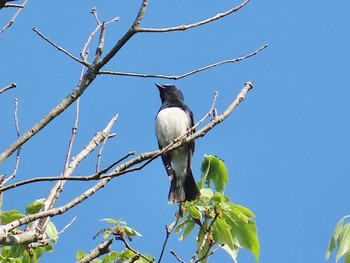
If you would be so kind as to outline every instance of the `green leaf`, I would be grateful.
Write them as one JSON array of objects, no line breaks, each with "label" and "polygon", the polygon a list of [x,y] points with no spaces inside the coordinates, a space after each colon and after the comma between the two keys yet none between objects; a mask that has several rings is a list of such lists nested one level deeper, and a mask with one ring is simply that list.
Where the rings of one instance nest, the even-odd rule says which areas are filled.
[{"label": "green leaf", "polygon": [[229,210],[231,215],[235,220],[240,221],[247,223],[251,217],[252,218],[256,216],[247,208],[243,206],[235,204],[231,204],[229,209],[227,209],[228,212]]},{"label": "green leaf", "polygon": [[257,232],[257,228],[255,223],[254,220],[250,219],[246,222],[239,220],[234,220],[228,212],[224,212],[223,215],[223,219],[224,217],[226,223],[230,226],[233,237],[238,241],[239,245],[251,251],[254,256],[258,263],[260,251],[260,244],[258,238]]},{"label": "green leaf", "polygon": [[46,228],[45,232],[51,239],[53,243],[56,243],[58,236],[58,232],[55,226],[52,221],[49,221],[49,222]]},{"label": "green leaf", "polygon": [[9,256],[15,258],[20,257],[23,253],[25,249],[25,246],[21,244],[17,244],[19,245],[15,245],[11,247],[9,252]]},{"label": "green leaf", "polygon": [[336,255],[336,262],[338,262],[339,258],[345,254],[345,253],[350,252],[350,223],[346,223],[343,228],[341,232],[339,233],[338,242],[338,251]]},{"label": "green leaf", "polygon": [[344,220],[350,216],[345,216],[338,222],[334,230],[330,241],[324,258],[329,259],[331,253],[334,249],[336,246],[339,235],[343,228]]},{"label": "green leaf", "polygon": [[105,219],[101,219],[100,221],[104,221],[109,223],[113,223],[117,225],[122,224],[126,225],[126,222],[121,220],[117,220],[112,218],[103,218]]},{"label": "green leaf", "polygon": [[176,226],[175,231],[176,233],[180,232],[183,228],[187,226],[187,224],[191,221],[191,217],[190,215],[188,216],[180,223]]},{"label": "green leaf", "polygon": [[143,256],[147,258],[147,260],[142,257],[138,257],[140,258],[134,262],[136,263],[145,263],[154,262],[154,260],[153,256],[146,254],[142,254]]},{"label": "green leaf", "polygon": [[246,216],[252,218],[256,217],[255,216],[253,212],[247,208],[241,205],[237,204],[232,204],[231,207],[232,208],[239,211]]},{"label": "green leaf", "polygon": [[28,205],[27,205],[25,209],[28,214],[34,214],[40,211],[41,208],[45,200],[45,198],[41,198],[36,200],[32,203]]},{"label": "green leaf", "polygon": [[226,244],[232,249],[234,249],[234,243],[231,231],[231,229],[224,219],[220,216],[218,217],[217,217],[213,225],[214,231],[217,234],[213,234],[213,237],[217,244]]},{"label": "green leaf", "polygon": [[344,259],[344,263],[350,263],[350,252],[348,251],[349,252],[345,253]]},{"label": "green leaf", "polygon": [[121,254],[116,251],[112,251],[112,252],[104,256],[102,260],[102,263],[118,262],[115,260],[119,258],[117,257]]},{"label": "green leaf", "polygon": [[124,233],[128,236],[130,237],[131,236],[142,236],[141,234],[134,229],[126,226],[121,227],[124,229]]},{"label": "green leaf", "polygon": [[224,161],[212,155],[205,155],[202,163],[201,170],[204,174],[208,170],[207,174],[205,179],[207,183],[211,180],[213,181],[216,190],[220,192],[223,192],[225,188],[228,181],[228,172],[226,167]]},{"label": "green leaf", "polygon": [[78,250],[78,252],[76,254],[76,259],[78,260],[84,257],[85,255],[85,254],[82,250]]},{"label": "green leaf", "polygon": [[238,263],[237,259],[238,249],[236,246],[234,249],[231,249],[228,245],[224,244],[226,245],[222,246],[222,249],[226,251],[231,257],[234,262],[237,263]]},{"label": "green leaf", "polygon": [[212,190],[209,188],[204,188],[200,190],[201,194],[201,197],[205,197],[210,199],[214,194]]},{"label": "green leaf", "polygon": [[1,215],[1,223],[3,224],[7,224],[14,221],[15,220],[19,219],[24,217],[25,215],[20,213],[18,210],[10,210],[3,212]]},{"label": "green leaf", "polygon": [[184,230],[184,232],[182,236],[180,236],[179,240],[181,240],[181,241],[186,239],[189,234],[191,233],[194,228],[196,224],[195,222],[191,220],[192,221],[189,221]]},{"label": "green leaf", "polygon": [[210,184],[209,183],[207,179],[208,174],[210,169],[210,163],[207,159],[206,161],[206,155],[204,155],[204,159],[201,165],[201,167],[200,169],[202,173],[201,179],[197,184],[198,187],[201,191],[204,187],[205,182],[206,183]]},{"label": "green leaf", "polygon": [[191,206],[187,208],[187,210],[190,214],[192,218],[199,220],[203,219],[202,218],[202,215],[200,211],[196,208],[193,206]]}]

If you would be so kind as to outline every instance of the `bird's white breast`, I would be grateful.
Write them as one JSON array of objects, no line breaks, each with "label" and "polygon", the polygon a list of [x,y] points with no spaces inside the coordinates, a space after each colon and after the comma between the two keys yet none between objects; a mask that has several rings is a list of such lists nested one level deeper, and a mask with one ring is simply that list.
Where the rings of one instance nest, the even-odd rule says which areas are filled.
[{"label": "bird's white breast", "polygon": [[156,125],[155,123],[156,134],[159,144],[163,147],[169,144],[176,138],[186,133],[186,132],[190,127],[190,121],[189,117],[181,108],[175,107],[171,107],[163,109],[159,112],[156,118]]}]

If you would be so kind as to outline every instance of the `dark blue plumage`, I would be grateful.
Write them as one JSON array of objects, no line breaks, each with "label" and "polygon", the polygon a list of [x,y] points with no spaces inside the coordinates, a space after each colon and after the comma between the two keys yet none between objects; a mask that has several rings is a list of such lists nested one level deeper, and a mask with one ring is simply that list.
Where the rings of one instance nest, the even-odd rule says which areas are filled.
[{"label": "dark blue plumage", "polygon": [[[188,129],[194,126],[194,121],[193,114],[186,104],[185,105],[182,92],[173,84],[167,85],[155,84],[159,88],[162,105],[156,117],[156,123],[155,127],[158,144],[160,149],[170,144],[173,140],[186,133]],[[171,185],[168,198],[170,202],[178,203],[182,202],[195,200],[200,194],[194,179],[191,168],[191,162],[195,147],[195,142],[193,141],[175,150],[162,155],[162,160],[170,180],[171,180]]]}]

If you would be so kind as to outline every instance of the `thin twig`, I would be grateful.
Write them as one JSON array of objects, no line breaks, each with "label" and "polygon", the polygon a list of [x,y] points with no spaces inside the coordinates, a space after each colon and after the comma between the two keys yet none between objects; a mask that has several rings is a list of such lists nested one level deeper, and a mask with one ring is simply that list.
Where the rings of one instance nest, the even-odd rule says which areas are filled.
[{"label": "thin twig", "polygon": [[64,231],[65,233],[65,230],[71,226],[75,221],[77,217],[76,215],[61,231],[56,234],[57,235],[53,237],[50,239],[57,237],[63,233]]},{"label": "thin twig", "polygon": [[90,33],[88,38],[83,48],[81,53],[80,54],[81,58],[87,63],[88,63],[87,61],[87,57],[89,53],[89,50],[88,52],[87,48],[91,42],[93,38],[101,26],[99,25],[97,25],[95,29],[95,30]]},{"label": "thin twig", "polygon": [[101,28],[99,41],[98,46],[97,46],[94,60],[94,64],[98,61],[100,60],[103,50],[104,42],[106,27],[105,23],[102,23]]},{"label": "thin twig", "polygon": [[[97,15],[97,11],[96,7],[95,7],[91,9],[90,13],[93,14],[94,17],[97,24],[96,28],[90,33],[88,39],[85,44],[80,55],[83,60],[83,61],[87,62],[87,56],[89,52],[88,50],[87,52],[87,48],[93,38],[99,29],[106,26],[110,23],[112,23],[119,20],[119,17],[116,17],[104,23],[101,23]],[[104,41],[104,36],[105,32],[101,32],[100,37],[100,45],[102,41]],[[100,54],[101,57],[102,52],[102,48]],[[96,53],[98,50],[97,48]]]},{"label": "thin twig", "polygon": [[152,74],[138,73],[122,72],[112,71],[100,70],[98,74],[116,75],[121,76],[137,77],[148,78],[156,78],[171,79],[176,80],[187,77],[189,76],[209,69],[215,67],[225,64],[238,62],[258,54],[261,51],[268,47],[268,44],[264,44],[264,45],[260,47],[256,50],[244,56],[226,60],[221,61],[199,68],[198,68],[188,72],[181,75],[174,75]]},{"label": "thin twig", "polygon": [[88,67],[92,66],[87,62],[83,60],[80,59],[69,52],[63,48],[52,41],[38,30],[37,28],[33,28],[34,33],[35,32],[42,38],[53,46],[60,51],[64,53],[74,60]]},{"label": "thin twig", "polygon": [[[16,157],[15,166],[13,173],[7,178],[3,180],[1,180],[0,187],[0,188],[7,183],[7,182],[16,177],[19,166],[20,158],[21,147],[19,147],[17,151]],[[18,101],[17,97],[14,101],[15,108],[14,112],[15,130],[16,128],[17,138],[21,137],[20,136],[20,132],[18,118]]]},{"label": "thin twig", "polygon": [[[66,157],[64,168],[62,175],[62,177],[64,177],[66,176],[66,172],[68,168],[70,158],[74,141],[77,133],[78,127],[79,118],[80,106],[80,96],[76,101],[76,109],[75,120],[73,125],[72,132],[70,139],[68,148],[67,152]],[[80,82],[83,77],[85,69],[85,68],[84,64],[81,69],[80,78]]]},{"label": "thin twig", "polygon": [[164,241],[160,255],[158,261],[158,263],[160,263],[162,259],[167,243],[170,236],[173,230],[174,230],[178,223],[180,219],[180,218],[178,215],[177,217],[174,224],[171,227],[167,226],[165,227],[166,231],[166,237]]},{"label": "thin twig", "polygon": [[170,250],[170,252],[178,261],[182,263],[187,263],[181,259],[175,252],[174,250]]},{"label": "thin twig", "polygon": [[142,258],[148,262],[152,263],[153,262],[155,261],[153,260],[148,259],[148,258],[131,247],[129,243],[126,240],[124,236],[124,235],[120,234],[122,235],[119,235],[117,239],[120,240],[124,243],[125,247],[131,251],[135,254],[135,256],[141,257]]},{"label": "thin twig", "polygon": [[[65,161],[64,169],[62,174],[62,178],[66,176],[66,172],[68,168],[69,163],[72,150],[74,142],[77,132],[78,128],[79,116],[80,102],[80,98],[78,98],[76,102],[76,109],[75,120],[72,129],[72,131],[69,143]],[[82,71],[84,70],[84,66],[83,65]]]},{"label": "thin twig", "polygon": [[192,257],[190,261],[190,262],[194,262],[194,261],[196,257],[199,259],[195,262],[199,262],[208,256],[208,255],[211,250],[211,248],[213,244],[208,244],[208,249],[204,255],[200,258],[198,258],[198,255],[201,250],[203,250],[203,249],[208,238],[212,231],[211,230],[214,223],[218,217],[219,215],[219,213],[216,213],[215,216],[207,228],[208,229],[204,229],[202,228],[203,232],[204,230],[205,232],[202,242]]},{"label": "thin twig", "polygon": [[13,4],[5,3],[7,4],[3,7],[9,7],[20,8],[24,8],[24,5],[22,4]]},{"label": "thin twig", "polygon": [[[214,91],[213,100],[211,107],[207,114],[199,121],[192,127],[191,126],[190,132],[191,130],[194,131],[203,121],[204,123],[204,120],[211,116],[212,113],[214,115],[215,104],[218,96],[219,95],[218,91]],[[214,119],[217,116],[213,116]],[[189,134],[188,132],[187,134]]]},{"label": "thin twig", "polygon": [[0,94],[1,94],[8,90],[16,87],[18,85],[15,83],[11,83],[11,84],[5,87],[0,90]]},{"label": "thin twig", "polygon": [[13,25],[13,24],[15,20],[19,14],[24,8],[26,5],[28,1],[29,0],[25,0],[22,5],[16,7],[19,9],[17,11],[10,21],[0,30],[0,34],[2,33],[8,28]]},{"label": "thin twig", "polygon": [[150,32],[159,33],[175,31],[183,31],[192,28],[200,26],[214,21],[229,15],[230,14],[239,10],[249,2],[249,0],[244,0],[240,5],[236,6],[225,12],[219,13],[216,15],[207,19],[194,23],[186,25],[182,25],[173,27],[163,28],[140,28],[136,31],[141,32]]},{"label": "thin twig", "polygon": [[215,249],[211,250],[210,251],[207,255],[206,255],[202,257],[202,258],[195,261],[195,263],[200,263],[203,259],[212,255],[215,253],[225,245],[226,244],[222,244],[218,245]]},{"label": "thin twig", "polygon": [[[96,173],[99,173],[100,171],[100,163],[102,155],[103,150],[106,143],[109,137],[106,137],[102,143],[97,157],[96,169]],[[129,153],[120,160],[123,160],[129,156],[130,156],[130,153]],[[121,161],[119,160],[118,160],[117,163]],[[118,117],[118,114],[115,115]]]},{"label": "thin twig", "polygon": [[92,14],[93,14],[94,17],[96,21],[97,25],[101,25],[101,21],[100,23],[97,13],[97,8],[95,7],[93,7],[90,12]]}]

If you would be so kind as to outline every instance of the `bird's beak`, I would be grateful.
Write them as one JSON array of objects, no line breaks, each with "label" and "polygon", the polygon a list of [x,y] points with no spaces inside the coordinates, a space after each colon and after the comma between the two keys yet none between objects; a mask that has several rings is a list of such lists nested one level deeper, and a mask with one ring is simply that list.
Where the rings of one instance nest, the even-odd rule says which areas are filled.
[{"label": "bird's beak", "polygon": [[162,84],[156,83],[155,84],[159,90],[160,91],[164,89],[164,86]]}]

